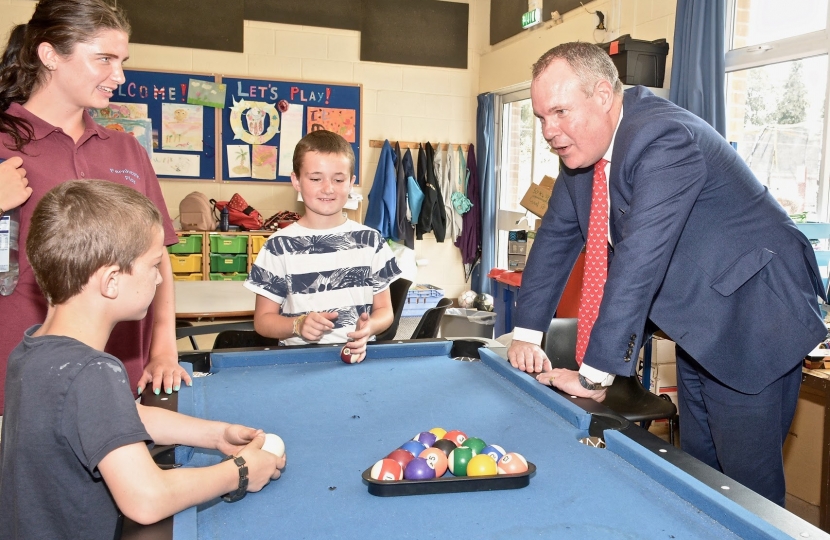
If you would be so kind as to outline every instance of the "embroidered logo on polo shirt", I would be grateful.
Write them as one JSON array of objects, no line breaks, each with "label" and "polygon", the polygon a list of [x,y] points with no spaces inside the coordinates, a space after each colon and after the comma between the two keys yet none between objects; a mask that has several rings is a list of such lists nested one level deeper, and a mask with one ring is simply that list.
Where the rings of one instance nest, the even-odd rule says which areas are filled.
[{"label": "embroidered logo on polo shirt", "polygon": [[124,169],[118,170],[110,168],[111,173],[124,175],[125,179],[134,184],[140,180],[140,176],[135,172],[128,169]]}]

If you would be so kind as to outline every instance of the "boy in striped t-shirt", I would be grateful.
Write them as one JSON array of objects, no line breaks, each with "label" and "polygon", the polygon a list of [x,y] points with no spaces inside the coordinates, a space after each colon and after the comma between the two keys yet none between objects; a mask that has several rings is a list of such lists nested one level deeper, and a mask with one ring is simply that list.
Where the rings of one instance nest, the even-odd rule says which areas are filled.
[{"label": "boy in striped t-shirt", "polygon": [[365,358],[366,344],[373,336],[387,329],[394,322],[389,286],[401,273],[391,250],[377,231],[346,218],[342,212],[354,181],[354,154],[350,144],[338,134],[323,130],[310,132],[297,143],[293,158],[292,186],[302,195],[306,211],[299,221],[272,234],[255,260],[245,286],[257,294],[254,321],[256,331],[263,336],[281,339],[287,345],[341,343],[350,342],[351,353],[361,361]]}]

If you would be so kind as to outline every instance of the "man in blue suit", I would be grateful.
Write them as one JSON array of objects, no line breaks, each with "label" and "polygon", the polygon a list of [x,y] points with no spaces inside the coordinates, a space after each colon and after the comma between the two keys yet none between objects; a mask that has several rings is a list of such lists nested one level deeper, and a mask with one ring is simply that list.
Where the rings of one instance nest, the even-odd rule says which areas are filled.
[{"label": "man in blue suit", "polygon": [[[678,392],[683,450],[782,506],[785,494],[782,449],[797,403],[803,357],[827,335],[816,296],[824,297],[813,249],[780,206],[725,140],[702,119],[638,86],[623,92],[616,68],[605,51],[587,43],[565,43],[545,53],[533,67],[532,104],[544,136],[563,164],[524,273],[518,301],[514,340],[507,354],[512,364],[523,371],[542,372],[537,378],[570,394],[602,400],[615,375],[630,376],[634,371],[649,319],[677,344]],[[595,164],[602,159],[609,161],[602,169],[607,179],[608,241],[607,278],[579,372],[552,368],[539,344],[558,303],[571,270],[587,239]]]}]

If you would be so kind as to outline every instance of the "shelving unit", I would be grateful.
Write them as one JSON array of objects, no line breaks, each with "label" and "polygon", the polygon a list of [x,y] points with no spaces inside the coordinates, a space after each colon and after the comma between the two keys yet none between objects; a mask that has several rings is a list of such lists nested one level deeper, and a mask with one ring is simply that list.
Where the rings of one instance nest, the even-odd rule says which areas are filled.
[{"label": "shelving unit", "polygon": [[[257,254],[272,233],[268,231],[222,232],[189,231],[176,231],[181,241],[177,246],[171,246],[176,253],[169,253],[174,270],[174,280],[220,280],[241,281],[245,279]],[[245,264],[237,262],[245,256]],[[211,264],[213,260],[216,271],[212,271]],[[245,237],[244,241],[237,240]]]}]

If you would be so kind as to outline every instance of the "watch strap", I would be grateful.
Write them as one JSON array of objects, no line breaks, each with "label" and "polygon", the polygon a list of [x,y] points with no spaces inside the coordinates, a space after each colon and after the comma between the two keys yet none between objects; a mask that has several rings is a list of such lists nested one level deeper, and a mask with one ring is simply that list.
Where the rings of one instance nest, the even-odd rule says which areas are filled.
[{"label": "watch strap", "polygon": [[248,468],[244,459],[240,456],[227,455],[222,461],[223,462],[230,460],[234,461],[238,468],[239,478],[239,483],[237,489],[221,496],[222,500],[226,502],[235,502],[244,498],[247,492],[248,480]]},{"label": "watch strap", "polygon": [[604,388],[601,383],[592,382],[587,379],[580,373],[578,377],[579,382],[583,388],[594,391],[603,389]]}]

